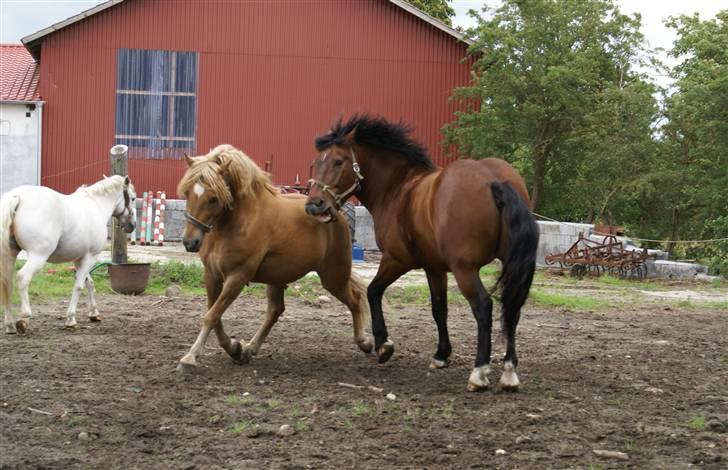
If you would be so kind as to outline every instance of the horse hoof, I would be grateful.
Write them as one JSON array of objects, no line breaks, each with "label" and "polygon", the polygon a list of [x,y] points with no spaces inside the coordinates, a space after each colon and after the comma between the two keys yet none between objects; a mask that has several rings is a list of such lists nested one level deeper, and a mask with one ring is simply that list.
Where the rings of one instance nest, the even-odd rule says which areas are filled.
[{"label": "horse hoof", "polygon": [[372,354],[374,351],[374,346],[372,340],[368,339],[367,340],[360,342],[357,343],[358,346],[360,350],[367,354]]},{"label": "horse hoof", "polygon": [[254,355],[253,350],[247,347],[243,347],[245,348],[242,348],[242,353],[240,358],[239,361],[241,364],[246,364],[250,363]]},{"label": "horse hoof", "polygon": [[519,388],[520,383],[514,368],[512,362],[508,361],[504,365],[504,370],[499,381],[499,385],[502,390],[508,392],[517,392]]},{"label": "horse hoof", "polygon": [[176,368],[177,372],[182,373],[191,373],[196,371],[197,369],[197,364],[195,363],[187,363],[180,361],[177,366]]},{"label": "horse hoof", "polygon": [[14,324],[6,324],[5,327],[5,334],[12,335],[16,334],[16,328]]},{"label": "horse hoof", "polygon": [[449,360],[440,360],[433,357],[430,362],[429,367],[431,369],[440,369],[449,367]]},{"label": "horse hoof", "polygon": [[383,344],[377,349],[378,363],[381,364],[386,362],[390,359],[394,352],[394,346],[392,342],[388,340],[388,341]]},{"label": "horse hoof", "polygon": [[242,347],[239,341],[233,341],[232,344],[232,351],[228,350],[227,351],[228,353],[235,362],[239,362],[241,361],[242,351]]},{"label": "horse hoof", "polygon": [[467,391],[470,392],[481,392],[485,391],[489,388],[489,384],[476,384],[472,382],[469,381],[467,387]]},{"label": "horse hoof", "polygon": [[29,325],[28,321],[24,319],[20,319],[22,320],[17,320],[15,324],[15,327],[17,334],[22,335],[26,333]]},{"label": "horse hoof", "polygon": [[89,321],[92,322],[101,322],[102,319],[101,316],[97,315],[95,316],[89,316]]},{"label": "horse hoof", "polygon": [[490,365],[483,365],[485,366],[475,367],[472,371],[468,381],[467,390],[470,392],[480,392],[484,391],[488,389],[490,384],[487,376],[490,372]]}]

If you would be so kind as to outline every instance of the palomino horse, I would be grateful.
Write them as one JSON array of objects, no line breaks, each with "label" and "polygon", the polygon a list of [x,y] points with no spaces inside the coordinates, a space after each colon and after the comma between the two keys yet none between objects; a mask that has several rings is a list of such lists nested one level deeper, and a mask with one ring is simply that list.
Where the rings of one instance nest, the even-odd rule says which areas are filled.
[{"label": "palomino horse", "polygon": [[[366,306],[365,285],[351,274],[352,257],[349,230],[345,221],[323,226],[307,215],[304,209],[305,197],[282,196],[272,185],[269,178],[252,160],[231,145],[220,145],[203,157],[185,157],[188,168],[178,186],[178,193],[187,200],[186,223],[183,240],[186,251],[199,252],[205,269],[205,281],[208,298],[208,310],[204,316],[200,333],[190,351],[181,359],[178,370],[197,365],[196,359],[205,344],[211,329],[215,330],[220,345],[237,361],[246,362],[256,354],[272,327],[284,310],[284,291],[287,285],[311,271],[317,272],[325,289],[348,307],[353,317],[354,341],[366,353],[372,352],[372,342],[364,333]],[[238,341],[232,341],[223,330],[221,316],[249,282],[267,283],[268,306],[264,322],[249,343],[243,347]]]},{"label": "palomino horse", "polygon": [[[128,177],[115,175],[104,179],[90,186],[82,186],[70,195],[60,194],[50,188],[39,186],[22,186],[5,193],[0,201],[0,303],[4,308],[5,333],[24,333],[28,326],[31,313],[28,290],[32,278],[48,261],[54,263],[73,261],[76,268],[75,282],[67,312],[65,327],[76,327],[75,315],[79,296],[85,283],[87,288],[91,307],[89,314],[90,321],[100,321],[99,314],[94,296],[94,287],[90,272],[107,241],[107,222],[111,216],[117,217],[127,233],[133,231],[136,218],[135,193]],[[28,253],[26,264],[18,271],[18,283],[21,301],[21,319],[14,321],[10,306],[15,261],[21,249]]]},{"label": "palomino horse", "polygon": [[387,287],[410,269],[424,268],[431,293],[432,313],[438,328],[439,342],[431,364],[432,368],[447,367],[451,349],[447,327],[447,272],[452,272],[461,291],[469,302],[478,327],[477,356],[468,383],[468,391],[479,391],[487,388],[490,369],[492,300],[479,277],[480,268],[497,258],[504,264],[497,284],[502,287],[502,328],[506,341],[504,368],[500,381],[502,389],[515,390],[520,385],[515,371],[517,364],[515,336],[521,308],[526,300],[533,277],[539,230],[529,210],[529,198],[523,179],[507,162],[495,159],[456,161],[444,170],[435,168],[422,146],[410,138],[408,128],[380,119],[353,116],[346,124],[339,123],[327,134],[316,138],[316,145],[322,156],[315,162],[306,211],[326,223],[335,218],[336,210],[350,195],[355,195],[372,213],[377,243],[383,252],[377,275],[368,287],[375,347],[380,363],[388,361],[395,349],[389,339],[382,312],[382,296]]}]

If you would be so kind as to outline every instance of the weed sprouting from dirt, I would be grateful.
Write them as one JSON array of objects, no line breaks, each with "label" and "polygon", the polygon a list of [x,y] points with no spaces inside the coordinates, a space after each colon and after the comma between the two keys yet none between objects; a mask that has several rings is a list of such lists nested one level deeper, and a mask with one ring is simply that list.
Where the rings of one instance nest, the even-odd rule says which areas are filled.
[{"label": "weed sprouting from dirt", "polygon": [[701,431],[706,428],[706,419],[703,414],[699,414],[692,417],[687,426],[694,430]]},{"label": "weed sprouting from dirt", "polygon": [[247,405],[253,403],[253,398],[249,396],[235,395],[227,395],[224,400],[226,404],[233,405]]},{"label": "weed sprouting from dirt", "polygon": [[298,432],[304,432],[309,430],[308,422],[303,420],[299,420],[294,423],[294,429]]},{"label": "weed sprouting from dirt", "polygon": [[209,416],[207,422],[210,424],[216,424],[220,422],[222,418],[218,415]]},{"label": "weed sprouting from dirt", "polygon": [[275,410],[280,408],[282,404],[281,400],[276,398],[272,398],[268,400],[268,408],[272,410]]},{"label": "weed sprouting from dirt", "polygon": [[69,426],[73,427],[85,425],[88,423],[88,417],[84,415],[73,415],[69,418],[68,422]]},{"label": "weed sprouting from dirt", "polygon": [[256,428],[257,424],[249,420],[243,420],[237,422],[233,424],[228,428],[230,432],[235,433],[244,433],[252,430]]}]

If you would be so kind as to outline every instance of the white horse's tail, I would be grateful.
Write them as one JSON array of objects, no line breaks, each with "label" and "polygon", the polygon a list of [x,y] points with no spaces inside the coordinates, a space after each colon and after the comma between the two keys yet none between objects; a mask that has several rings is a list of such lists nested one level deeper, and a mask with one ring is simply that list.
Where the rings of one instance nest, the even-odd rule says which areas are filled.
[{"label": "white horse's tail", "polygon": [[11,236],[11,226],[18,206],[20,202],[20,196],[14,195],[7,195],[0,199],[0,306],[4,307],[8,307],[11,301],[12,287],[12,280],[15,268],[14,264],[16,256],[10,242]]}]

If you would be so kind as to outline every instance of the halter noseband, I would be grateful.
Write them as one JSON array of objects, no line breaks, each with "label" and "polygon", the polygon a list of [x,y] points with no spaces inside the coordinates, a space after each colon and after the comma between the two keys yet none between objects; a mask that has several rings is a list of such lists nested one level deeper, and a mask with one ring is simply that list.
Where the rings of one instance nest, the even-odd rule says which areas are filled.
[{"label": "halter noseband", "polygon": [[211,231],[214,226],[211,224],[206,224],[196,218],[190,214],[185,210],[184,216],[190,223],[201,230],[206,233]]},{"label": "halter noseband", "polygon": [[125,187],[122,192],[124,200],[124,208],[121,213],[114,217],[122,217],[125,213],[129,215],[130,216],[132,215],[131,204],[131,199],[128,191],[128,187]]},{"label": "halter noseband", "polygon": [[314,178],[308,180],[309,185],[313,185],[319,187],[324,192],[330,195],[333,199],[335,210],[339,210],[348,197],[357,191],[361,189],[361,181],[365,179],[361,173],[360,167],[357,161],[353,146],[351,147],[352,167],[354,174],[354,183],[346,190],[340,194],[335,193],[330,187],[330,186]]}]

